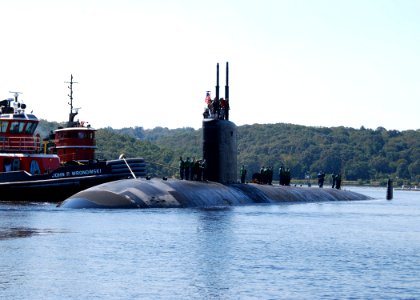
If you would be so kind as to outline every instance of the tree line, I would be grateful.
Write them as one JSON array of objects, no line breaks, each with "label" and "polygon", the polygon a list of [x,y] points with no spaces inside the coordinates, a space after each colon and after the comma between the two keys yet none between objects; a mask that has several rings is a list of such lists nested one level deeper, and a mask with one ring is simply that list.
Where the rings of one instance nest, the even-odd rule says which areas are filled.
[{"label": "tree line", "polygon": [[[358,129],[343,127],[314,127],[280,123],[276,124],[258,124],[238,126],[238,168],[242,165],[246,165],[248,177],[259,171],[262,166],[274,168],[274,179],[278,181],[278,169],[282,166],[289,168],[293,179],[304,179],[308,175],[315,179],[317,172],[341,174],[343,179],[354,181],[369,182],[373,181],[383,183],[389,178],[393,179],[399,184],[418,184],[420,180],[420,130],[408,130],[404,131],[390,130],[380,127],[374,130],[362,127]],[[157,127],[153,129],[145,129],[141,127],[114,129],[109,127],[97,130],[97,138],[98,154],[104,159],[115,159],[123,152],[127,157],[143,157],[148,163],[148,173],[153,176],[175,176],[177,173],[179,157],[194,157],[200,160],[202,153],[202,129],[184,128],[172,129]],[[48,132],[56,124],[41,120],[40,129]]]}]

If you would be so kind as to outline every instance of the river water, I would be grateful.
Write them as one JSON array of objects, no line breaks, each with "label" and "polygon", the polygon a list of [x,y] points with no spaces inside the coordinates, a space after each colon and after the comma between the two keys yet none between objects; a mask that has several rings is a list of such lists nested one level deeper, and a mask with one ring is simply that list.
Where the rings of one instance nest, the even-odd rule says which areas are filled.
[{"label": "river water", "polygon": [[52,204],[14,204],[0,203],[0,299],[310,299],[420,299],[420,192],[394,191],[394,200],[385,200],[386,190],[379,188],[348,188],[375,198],[375,200],[351,202],[329,202],[248,206],[207,209],[90,210],[72,210],[58,209]]}]

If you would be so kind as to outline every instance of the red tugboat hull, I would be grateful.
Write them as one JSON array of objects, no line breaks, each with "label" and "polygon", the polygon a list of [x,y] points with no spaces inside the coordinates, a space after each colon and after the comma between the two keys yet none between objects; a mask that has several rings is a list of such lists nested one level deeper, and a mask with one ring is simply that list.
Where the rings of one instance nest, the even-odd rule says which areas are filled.
[{"label": "red tugboat hull", "polygon": [[35,202],[60,202],[72,195],[80,191],[99,184],[122,179],[133,178],[132,171],[136,177],[144,177],[146,174],[146,167],[143,158],[132,158],[132,159],[104,161],[98,161],[91,164],[61,167],[49,174],[39,175],[32,175],[25,171],[4,172],[0,174],[0,201]]}]

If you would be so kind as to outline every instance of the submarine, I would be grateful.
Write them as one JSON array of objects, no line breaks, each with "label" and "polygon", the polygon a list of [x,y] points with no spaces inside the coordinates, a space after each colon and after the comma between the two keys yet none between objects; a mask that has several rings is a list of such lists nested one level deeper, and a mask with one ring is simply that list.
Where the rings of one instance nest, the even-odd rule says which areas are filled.
[{"label": "submarine", "polygon": [[[228,119],[228,109],[222,118],[216,115],[205,113],[202,124],[203,131],[202,142],[202,157],[208,163],[205,172],[206,181],[193,181],[170,178],[133,178],[114,181],[98,185],[79,192],[71,196],[57,206],[63,208],[153,208],[183,208],[187,207],[200,208],[241,205],[312,202],[327,201],[340,201],[367,200],[372,198],[352,191],[328,188],[270,185],[254,183],[238,183],[237,164],[237,126]],[[226,76],[225,99],[229,105],[229,64],[226,62]],[[215,99],[219,99],[219,64],[217,64],[216,95]]]}]

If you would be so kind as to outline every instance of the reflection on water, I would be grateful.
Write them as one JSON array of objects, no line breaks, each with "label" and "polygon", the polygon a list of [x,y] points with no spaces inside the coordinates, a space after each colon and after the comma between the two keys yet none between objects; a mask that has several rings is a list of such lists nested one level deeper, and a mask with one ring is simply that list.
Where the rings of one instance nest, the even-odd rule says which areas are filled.
[{"label": "reflection on water", "polygon": [[358,189],[377,200],[226,207],[206,209],[92,210],[64,210],[47,203],[19,205],[0,202],[0,299],[280,299],[419,299],[420,293],[420,192],[395,191],[393,201],[385,201],[386,189]]},{"label": "reflection on water", "polygon": [[50,234],[63,233],[63,231],[50,229],[39,229],[20,227],[10,227],[12,228],[1,229],[0,227],[0,240],[19,238],[26,238],[38,235],[45,235]]},{"label": "reflection on water", "polygon": [[196,232],[196,247],[192,256],[196,261],[194,265],[198,266],[192,283],[197,290],[197,295],[217,295],[223,299],[224,292],[230,288],[231,280],[229,280],[229,268],[232,264],[232,243],[234,243],[235,236],[231,229],[233,225],[231,222],[232,216],[231,208],[220,208],[218,209],[202,209],[198,210],[198,216]]}]

